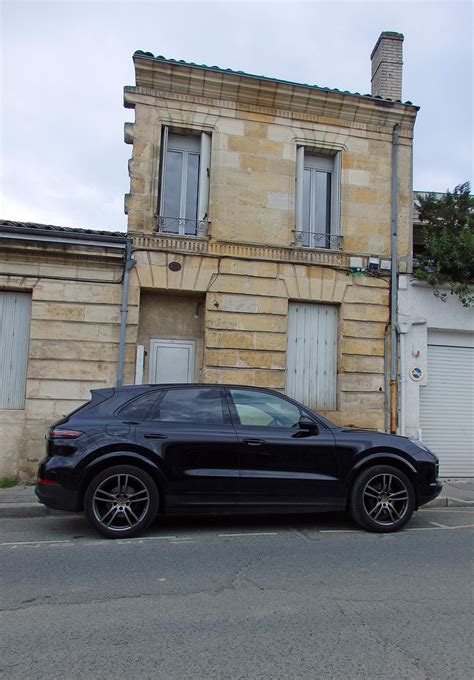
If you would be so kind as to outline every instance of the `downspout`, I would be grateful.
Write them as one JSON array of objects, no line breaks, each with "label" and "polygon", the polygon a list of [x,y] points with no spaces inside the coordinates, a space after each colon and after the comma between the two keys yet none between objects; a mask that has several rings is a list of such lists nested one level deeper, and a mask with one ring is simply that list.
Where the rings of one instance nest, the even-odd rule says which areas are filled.
[{"label": "downspout", "polygon": [[384,335],[384,430],[387,434],[390,430],[389,405],[389,383],[388,360],[388,354],[389,322],[387,322],[385,326]]},{"label": "downspout", "polygon": [[390,354],[390,431],[396,434],[397,424],[397,294],[398,272],[398,223],[397,219],[398,209],[398,157],[399,135],[399,124],[393,126],[392,149],[392,166],[391,189],[391,280],[390,303],[390,323],[391,329]]},{"label": "downspout", "polygon": [[132,247],[132,242],[128,238],[126,244],[122,290],[121,310],[120,329],[119,352],[118,360],[117,381],[117,386],[122,386],[123,382],[125,347],[129,288],[129,284],[130,272],[137,262],[131,257]]}]

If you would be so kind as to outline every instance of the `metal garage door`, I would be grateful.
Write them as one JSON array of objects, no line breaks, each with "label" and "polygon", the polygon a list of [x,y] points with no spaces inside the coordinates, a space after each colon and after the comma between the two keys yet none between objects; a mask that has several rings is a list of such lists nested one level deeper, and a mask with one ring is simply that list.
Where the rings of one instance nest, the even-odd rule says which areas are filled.
[{"label": "metal garage door", "polygon": [[337,354],[337,325],[338,311],[336,306],[307,303],[289,303],[287,358],[287,374],[286,391],[288,395],[315,409],[324,410],[336,410]]},{"label": "metal garage door", "polygon": [[428,339],[427,385],[420,388],[420,421],[423,442],[440,457],[440,477],[474,477],[474,405],[473,401],[474,369],[474,347],[431,344],[437,339],[431,334]]}]

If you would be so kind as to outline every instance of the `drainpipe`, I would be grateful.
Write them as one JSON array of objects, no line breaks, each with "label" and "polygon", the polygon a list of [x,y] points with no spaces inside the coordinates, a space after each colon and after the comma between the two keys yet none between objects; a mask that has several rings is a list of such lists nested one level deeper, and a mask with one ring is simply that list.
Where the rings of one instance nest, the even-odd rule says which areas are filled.
[{"label": "drainpipe", "polygon": [[126,327],[128,305],[129,285],[130,272],[137,262],[131,257],[132,242],[127,238],[126,247],[122,291],[120,329],[119,352],[118,361],[117,382],[117,386],[122,386],[123,384],[124,361],[125,351]]},{"label": "drainpipe", "polygon": [[396,361],[397,355],[397,303],[398,259],[397,247],[398,227],[397,217],[398,209],[398,165],[399,125],[397,124],[393,126],[392,149],[392,166],[391,189],[391,281],[390,304],[391,343],[390,372],[390,429],[392,433],[396,433],[397,423],[397,365]]},{"label": "drainpipe", "polygon": [[385,326],[384,335],[384,430],[387,434],[390,430],[389,405],[389,389],[388,354],[388,348],[389,326],[390,328],[388,321]]}]

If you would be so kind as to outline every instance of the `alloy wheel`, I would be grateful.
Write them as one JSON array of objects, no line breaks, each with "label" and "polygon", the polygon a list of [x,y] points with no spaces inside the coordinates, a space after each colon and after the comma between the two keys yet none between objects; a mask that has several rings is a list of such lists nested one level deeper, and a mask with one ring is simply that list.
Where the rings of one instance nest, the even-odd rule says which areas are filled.
[{"label": "alloy wheel", "polygon": [[144,519],[150,504],[150,496],[146,484],[137,477],[131,474],[122,474],[118,473],[105,478],[97,487],[92,498],[92,510],[97,522],[105,528],[115,532],[128,532],[136,527]]},{"label": "alloy wheel", "polygon": [[375,475],[365,484],[362,496],[364,509],[368,517],[375,523],[381,526],[391,526],[401,521],[407,512],[409,505],[409,492],[407,487],[403,481],[397,476],[393,474],[384,473]]}]

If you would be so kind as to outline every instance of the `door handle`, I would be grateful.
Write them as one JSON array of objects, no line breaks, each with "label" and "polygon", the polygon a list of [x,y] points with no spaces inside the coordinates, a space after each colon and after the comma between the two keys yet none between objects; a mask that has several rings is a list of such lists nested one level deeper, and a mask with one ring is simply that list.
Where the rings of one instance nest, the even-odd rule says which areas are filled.
[{"label": "door handle", "polygon": [[144,434],[144,438],[149,439],[166,439],[167,437],[168,436],[163,434],[157,433],[147,433],[149,434]]},{"label": "door handle", "polygon": [[255,446],[260,446],[266,443],[265,440],[259,439],[244,439],[243,442],[249,446],[252,446],[257,447]]}]

